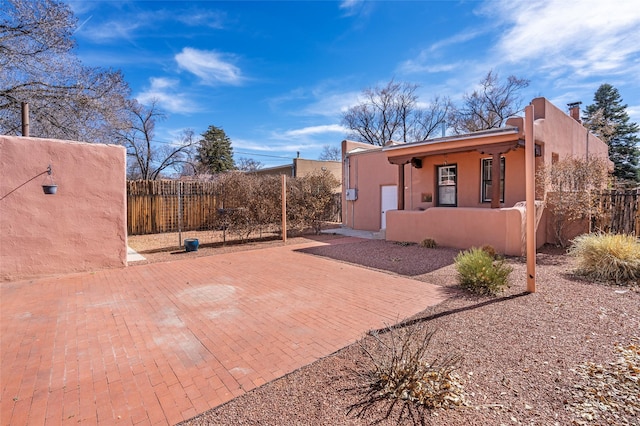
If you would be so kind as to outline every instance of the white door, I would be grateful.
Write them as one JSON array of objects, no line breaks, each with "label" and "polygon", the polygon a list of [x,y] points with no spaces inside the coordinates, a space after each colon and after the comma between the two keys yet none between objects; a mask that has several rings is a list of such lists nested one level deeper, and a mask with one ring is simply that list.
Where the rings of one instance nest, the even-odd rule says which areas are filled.
[{"label": "white door", "polygon": [[381,186],[381,229],[386,229],[386,212],[389,210],[396,210],[398,201],[397,200],[397,185],[389,185],[387,186]]}]

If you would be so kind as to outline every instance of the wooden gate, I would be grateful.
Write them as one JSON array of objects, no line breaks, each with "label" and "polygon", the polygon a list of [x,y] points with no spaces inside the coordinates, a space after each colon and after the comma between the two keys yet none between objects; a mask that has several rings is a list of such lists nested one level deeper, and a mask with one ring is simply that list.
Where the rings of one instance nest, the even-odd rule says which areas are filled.
[{"label": "wooden gate", "polygon": [[611,190],[597,195],[596,202],[596,206],[601,214],[593,217],[592,225],[592,229],[598,231],[617,234],[626,234],[640,236],[640,220],[639,216],[640,210],[638,205],[640,201],[639,190]]}]

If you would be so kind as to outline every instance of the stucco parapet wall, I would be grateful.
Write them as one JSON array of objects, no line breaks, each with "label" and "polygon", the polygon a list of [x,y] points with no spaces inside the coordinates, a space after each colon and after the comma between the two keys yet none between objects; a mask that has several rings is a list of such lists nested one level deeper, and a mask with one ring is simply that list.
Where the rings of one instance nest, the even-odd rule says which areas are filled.
[{"label": "stucco parapet wall", "polygon": [[608,161],[608,145],[590,132],[580,123],[544,98],[535,98],[531,103],[534,107],[534,134],[536,143],[544,144],[547,154],[546,163],[551,162],[551,152],[559,154],[562,158],[581,157],[588,154],[593,157],[598,157]]},{"label": "stucco parapet wall", "polygon": [[[2,239],[0,246],[0,278],[5,280],[44,275],[94,270],[125,266],[127,250],[126,211],[126,149],[121,146],[36,138],[0,136],[0,235]],[[58,187],[56,195],[45,195],[41,185],[50,182],[46,171],[49,164],[53,169],[52,179]]]},{"label": "stucco parapet wall", "polygon": [[453,207],[434,207],[421,211],[394,210],[387,212],[387,219],[386,239],[392,241],[402,241],[418,243],[426,238],[433,238],[439,246],[465,249],[489,244],[498,252],[506,255],[519,256],[523,255],[523,210],[516,208],[502,208],[498,209]]}]

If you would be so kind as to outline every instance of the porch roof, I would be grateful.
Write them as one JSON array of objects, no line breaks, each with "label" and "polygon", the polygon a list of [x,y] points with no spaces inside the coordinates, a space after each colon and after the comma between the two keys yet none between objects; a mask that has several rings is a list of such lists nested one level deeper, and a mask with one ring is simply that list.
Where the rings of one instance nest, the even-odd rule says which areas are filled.
[{"label": "porch roof", "polygon": [[524,146],[524,133],[516,126],[506,126],[501,128],[475,132],[468,134],[452,136],[402,144],[387,145],[381,150],[387,154],[388,162],[399,165],[410,163],[414,158],[423,158],[427,156],[447,154],[462,152],[477,151],[484,154],[505,153],[516,148]]}]

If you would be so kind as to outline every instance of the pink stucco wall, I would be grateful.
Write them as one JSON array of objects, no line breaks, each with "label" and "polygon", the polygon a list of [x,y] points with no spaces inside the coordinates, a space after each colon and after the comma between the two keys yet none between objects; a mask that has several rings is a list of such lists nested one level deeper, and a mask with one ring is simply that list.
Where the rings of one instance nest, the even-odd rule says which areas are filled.
[{"label": "pink stucco wall", "polygon": [[371,145],[349,141],[343,141],[343,154],[359,148],[363,151],[344,160],[343,181],[343,189],[351,188],[357,190],[358,198],[354,201],[346,201],[343,190],[343,224],[355,229],[374,231],[380,230],[380,220],[381,186],[388,185],[397,185],[397,167],[389,163],[385,155],[380,151],[380,147],[375,147]]},{"label": "pink stucco wall", "polygon": [[[0,279],[7,280],[28,277],[126,266],[127,239],[126,226],[126,184],[125,149],[120,146],[31,138],[0,136],[0,268]],[[58,187],[57,195],[44,195],[41,185],[48,181],[48,174],[42,174],[50,163],[54,180]]]},{"label": "pink stucco wall", "polygon": [[499,253],[518,256],[524,254],[523,215],[524,211],[516,208],[489,209],[481,208],[468,208],[442,207],[440,208],[430,208],[424,211],[391,211],[387,213],[387,222],[386,239],[393,241],[419,242],[427,238],[434,239],[438,244],[449,247],[464,249],[471,247],[480,247],[487,244],[491,245]]}]

